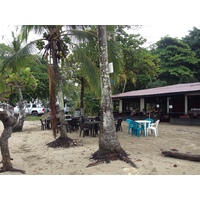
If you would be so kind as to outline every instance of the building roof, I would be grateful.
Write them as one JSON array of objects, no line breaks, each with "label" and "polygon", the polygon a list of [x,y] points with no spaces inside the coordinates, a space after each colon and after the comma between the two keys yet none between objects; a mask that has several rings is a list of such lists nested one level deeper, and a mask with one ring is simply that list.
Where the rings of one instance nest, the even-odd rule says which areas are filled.
[{"label": "building roof", "polygon": [[113,99],[116,98],[136,97],[142,97],[153,96],[158,95],[156,96],[161,96],[169,94],[171,95],[176,94],[186,93],[199,92],[200,95],[200,82],[195,82],[197,83],[189,83],[172,85],[160,87],[147,89],[131,91],[117,94],[113,95],[112,96]]}]

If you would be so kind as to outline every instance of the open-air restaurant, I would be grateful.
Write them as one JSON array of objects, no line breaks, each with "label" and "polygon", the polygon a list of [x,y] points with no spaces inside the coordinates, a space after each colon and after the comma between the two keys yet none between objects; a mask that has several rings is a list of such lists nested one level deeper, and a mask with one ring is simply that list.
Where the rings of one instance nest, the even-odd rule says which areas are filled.
[{"label": "open-air restaurant", "polygon": [[[95,137],[99,135],[100,127],[101,119],[100,121],[100,116],[83,116],[65,115],[65,123],[67,132],[71,133],[72,132],[79,132],[79,136],[82,137],[88,136]],[[142,135],[147,136],[153,133],[157,138],[158,135],[158,125],[160,121],[161,120],[155,120],[149,117],[145,119],[141,118],[141,119],[134,120],[130,118],[129,120],[128,116],[124,121],[127,123],[128,127],[128,135],[129,133],[133,136],[135,136],[139,137]],[[44,120],[40,119],[41,123],[41,129],[51,129],[52,127],[52,121],[50,116],[47,116]],[[116,132],[120,131],[123,132],[122,127],[122,121],[123,121],[122,117],[117,117],[115,118],[114,119],[115,126],[116,128]],[[57,123],[57,132],[59,132],[60,128],[60,126],[59,117],[57,117],[58,122]]]}]

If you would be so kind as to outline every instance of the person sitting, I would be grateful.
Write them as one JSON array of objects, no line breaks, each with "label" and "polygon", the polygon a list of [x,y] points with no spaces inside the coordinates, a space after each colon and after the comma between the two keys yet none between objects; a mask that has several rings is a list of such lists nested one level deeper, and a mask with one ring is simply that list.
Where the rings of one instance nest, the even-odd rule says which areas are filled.
[{"label": "person sitting", "polygon": [[146,112],[144,108],[142,111],[143,116],[144,115],[146,115]]},{"label": "person sitting", "polygon": [[146,112],[144,108],[143,107],[142,111],[139,112],[140,117],[141,116],[145,116],[146,114]]},{"label": "person sitting", "polygon": [[136,109],[133,109],[130,115],[131,116],[135,115],[136,113]]},{"label": "person sitting", "polygon": [[158,115],[158,111],[157,108],[154,108],[152,112],[152,116],[155,117],[159,116]]}]

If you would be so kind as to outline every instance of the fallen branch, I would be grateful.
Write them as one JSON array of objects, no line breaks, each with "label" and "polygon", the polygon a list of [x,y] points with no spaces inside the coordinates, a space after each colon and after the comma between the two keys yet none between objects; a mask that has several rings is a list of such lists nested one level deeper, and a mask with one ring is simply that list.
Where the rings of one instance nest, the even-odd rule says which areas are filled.
[{"label": "fallen branch", "polygon": [[183,153],[178,152],[178,150],[171,149],[173,150],[169,151],[165,151],[161,150],[163,155],[167,157],[171,157],[181,159],[193,161],[200,162],[200,156],[199,154]]}]

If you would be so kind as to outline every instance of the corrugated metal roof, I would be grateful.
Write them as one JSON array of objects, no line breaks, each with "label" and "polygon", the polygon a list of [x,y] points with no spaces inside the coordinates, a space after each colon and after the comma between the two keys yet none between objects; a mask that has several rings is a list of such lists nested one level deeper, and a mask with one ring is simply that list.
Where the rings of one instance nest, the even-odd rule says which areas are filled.
[{"label": "corrugated metal roof", "polygon": [[115,94],[117,95],[112,95],[112,98],[129,97],[149,96],[154,95],[159,95],[170,94],[177,93],[192,92],[196,92],[200,91],[200,82],[195,82],[197,83],[191,83],[179,84],[166,86],[154,88],[139,90],[132,91],[123,93]]}]

